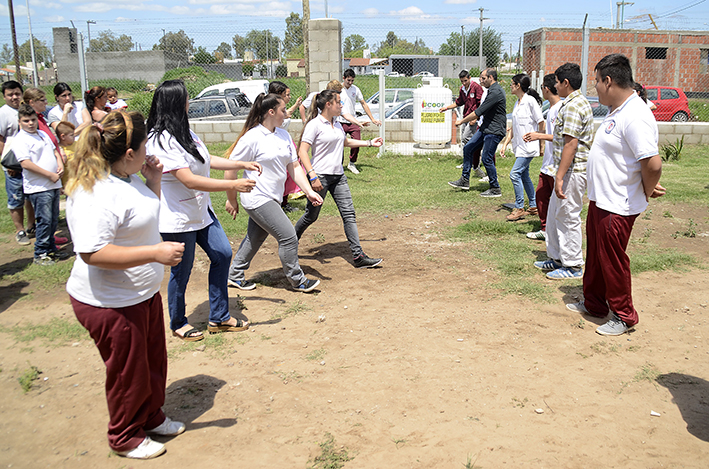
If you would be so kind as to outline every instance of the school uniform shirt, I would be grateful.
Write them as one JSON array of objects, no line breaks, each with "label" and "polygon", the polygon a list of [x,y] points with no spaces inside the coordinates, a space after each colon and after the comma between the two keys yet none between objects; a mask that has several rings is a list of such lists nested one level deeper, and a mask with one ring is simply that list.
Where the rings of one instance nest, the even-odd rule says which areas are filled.
[{"label": "school uniform shirt", "polygon": [[103,268],[86,264],[80,254],[97,252],[109,244],[127,247],[155,245],[161,242],[157,221],[160,205],[158,198],[136,175],[130,176],[130,183],[109,174],[106,179],[98,180],[90,192],[80,187],[67,199],[66,216],[74,248],[77,254],[66,288],[67,292],[78,301],[95,307],[120,308],[135,305],[149,299],[159,291],[164,274],[164,266],[156,262],[144,264],[122,270]]},{"label": "school uniform shirt", "polygon": [[[357,86],[353,84],[348,88],[342,88],[340,95],[343,106],[342,110],[342,114],[348,114],[352,116],[356,116],[355,109],[355,104],[364,100],[363,96],[360,90]],[[342,123],[350,123],[348,120],[341,116],[337,119]]]},{"label": "school uniform shirt", "polygon": [[303,132],[302,141],[311,145],[311,164],[313,169],[318,175],[322,174],[327,175],[339,175],[344,174],[344,169],[342,163],[342,156],[344,147],[345,135],[344,131],[340,123],[336,121],[332,123],[326,120],[322,115],[318,115],[317,117],[308,122]]},{"label": "school uniform shirt", "polygon": [[[545,150],[540,171],[542,173],[552,177],[556,176],[553,168],[554,160],[554,147],[552,141],[545,141]],[[554,105],[550,107],[547,113],[546,126],[546,134],[553,136],[554,128],[560,107],[561,107],[562,102],[561,100]]]},{"label": "school uniform shirt", "polygon": [[[45,132],[38,130],[34,133],[29,133],[21,129],[13,141],[13,150],[19,163],[28,160],[34,163],[41,168],[53,173],[57,173],[58,165],[54,152],[55,148],[50,138]],[[54,189],[58,189],[62,187],[61,180],[53,182],[48,178],[33,171],[24,169],[23,172],[23,190],[25,194],[32,194]]]},{"label": "school uniform shirt", "polygon": [[512,144],[513,150],[516,157],[523,157],[527,158],[532,157],[539,156],[539,141],[525,142],[523,138],[526,133],[539,131],[539,123],[545,122],[544,120],[540,106],[534,98],[530,95],[525,93],[520,100],[515,103],[512,115],[512,129],[513,133]]},{"label": "school uniform shirt", "polygon": [[240,193],[240,200],[243,207],[247,209],[255,209],[271,200],[281,203],[283,198],[284,188],[287,177],[287,165],[298,161],[297,153],[291,137],[284,129],[277,128],[272,132],[260,124],[245,133],[239,140],[229,158],[234,161],[257,162],[263,167],[263,173],[259,176],[258,171],[244,170],[244,177],[258,182],[251,192]]},{"label": "school uniform shirt", "polygon": [[[67,121],[71,123],[76,127],[80,126],[83,122],[82,112],[85,107],[84,103],[80,101],[75,101],[72,103],[74,107],[67,115]],[[47,119],[48,124],[62,121],[63,114],[63,110],[57,105],[49,111]]]},{"label": "school uniform shirt", "polygon": [[186,151],[169,132],[163,131],[159,136],[151,133],[146,144],[146,153],[156,156],[163,165],[163,173],[161,187],[159,229],[161,233],[179,233],[197,231],[211,224],[212,220],[208,213],[211,208],[210,193],[188,188],[170,172],[180,169],[188,169],[195,175],[210,178],[210,155],[205,145],[194,132],[190,131],[190,135],[205,163],[200,162],[191,154]]},{"label": "school uniform shirt", "polygon": [[643,188],[641,172],[641,160],[658,155],[658,127],[652,112],[634,92],[624,103],[608,114],[596,133],[587,163],[588,195],[589,200],[595,201],[598,208],[623,216],[636,215],[644,211],[648,205]]}]

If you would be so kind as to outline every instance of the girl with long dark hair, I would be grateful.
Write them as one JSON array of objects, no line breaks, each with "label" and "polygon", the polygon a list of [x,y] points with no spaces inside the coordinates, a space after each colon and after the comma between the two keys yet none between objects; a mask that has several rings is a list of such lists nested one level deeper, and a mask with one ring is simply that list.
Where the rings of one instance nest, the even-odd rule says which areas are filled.
[{"label": "girl with long dark hair", "polygon": [[[229,284],[243,290],[255,289],[255,283],[246,280],[244,271],[249,268],[252,259],[269,234],[276,238],[279,246],[279,255],[285,275],[295,291],[309,292],[315,289],[320,281],[306,278],[298,262],[298,239],[292,224],[280,206],[287,174],[291,176],[313,205],[321,205],[322,199],[311,187],[298,161],[296,150],[291,137],[281,126],[285,117],[286,107],[283,98],[275,94],[261,95],[256,98],[240,135],[229,150],[231,160],[260,163],[266,170],[253,191],[241,194],[241,202],[249,217],[247,233],[234,257],[229,272]],[[227,191],[227,211],[235,216],[238,209],[236,191]],[[236,178],[237,171],[227,171],[224,178]],[[252,177],[254,171],[246,170],[245,177]]]},{"label": "girl with long dark hair", "polygon": [[87,90],[84,96],[85,105],[91,116],[92,122],[99,122],[107,115],[106,108],[107,97],[106,88],[99,86],[95,86],[88,90]]},{"label": "girl with long dark hair", "polygon": [[69,85],[63,82],[58,82],[53,89],[57,105],[49,111],[47,119],[49,125],[54,129],[59,122],[68,122],[74,125],[76,136],[86,127],[92,123],[91,116],[82,101],[74,101],[74,96],[72,90]]},{"label": "girl with long dark hair", "polygon": [[190,130],[188,119],[189,95],[182,80],[168,80],[156,88],[147,122],[148,134],[148,153],[157,156],[165,167],[161,185],[161,202],[159,224],[160,233],[164,240],[184,243],[185,249],[182,262],[172,268],[168,286],[168,302],[171,328],[173,335],[186,341],[198,341],[204,338],[203,334],[189,324],[185,316],[185,293],[193,264],[196,244],[200,246],[210,259],[209,277],[209,300],[210,308],[208,330],[212,332],[240,331],[249,328],[248,321],[230,317],[227,278],[232,252],[229,241],[214,213],[208,192],[228,191],[249,192],[257,185],[254,179],[218,180],[210,178],[210,169],[223,170],[250,170],[254,176],[260,175],[262,169],[260,164],[252,162],[239,162],[211,156],[204,144],[195,133]]}]

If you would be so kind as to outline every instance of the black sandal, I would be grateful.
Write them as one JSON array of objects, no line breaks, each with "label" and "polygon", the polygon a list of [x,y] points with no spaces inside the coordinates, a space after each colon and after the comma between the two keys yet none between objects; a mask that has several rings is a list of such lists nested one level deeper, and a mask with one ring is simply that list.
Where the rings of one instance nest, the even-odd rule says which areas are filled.
[{"label": "black sandal", "polygon": [[181,335],[176,331],[172,332],[173,336],[177,337],[181,339],[186,342],[194,342],[199,341],[204,339],[202,332],[195,328],[192,328]]},{"label": "black sandal", "polygon": [[210,333],[229,332],[236,332],[246,330],[249,328],[249,322],[245,320],[245,322],[238,318],[236,318],[236,325],[232,325],[223,323],[208,323],[208,330]]}]

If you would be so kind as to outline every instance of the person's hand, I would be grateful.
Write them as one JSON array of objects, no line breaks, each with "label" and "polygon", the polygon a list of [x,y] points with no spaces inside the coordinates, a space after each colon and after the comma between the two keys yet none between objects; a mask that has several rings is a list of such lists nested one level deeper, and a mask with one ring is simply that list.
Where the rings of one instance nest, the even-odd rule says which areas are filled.
[{"label": "person's hand", "polygon": [[539,135],[541,135],[537,132],[530,132],[523,135],[523,140],[526,142],[530,142],[534,141],[539,140]]},{"label": "person's hand", "polygon": [[378,137],[371,140],[371,146],[376,147],[380,147],[383,145],[384,141],[382,137]]},{"label": "person's hand", "polygon": [[303,100],[303,98],[302,96],[298,96],[295,104],[296,108],[299,107]]},{"label": "person's hand", "polygon": [[69,103],[66,103],[63,109],[63,113],[67,113],[71,112],[74,108],[74,107],[72,102],[67,102]]},{"label": "person's hand", "polygon": [[458,127],[463,124],[462,120],[458,119],[456,119],[455,124],[456,127]]},{"label": "person's hand", "polygon": [[146,155],[145,161],[141,168],[141,174],[145,179],[147,183],[160,183],[163,171],[163,165],[158,158],[154,155]]},{"label": "person's hand", "polygon": [[50,181],[53,183],[57,182],[60,179],[61,175],[58,171],[57,173],[51,173],[49,177]]},{"label": "person's hand", "polygon": [[315,206],[317,206],[322,205],[323,201],[322,197],[317,193],[312,190],[305,193],[309,201]]},{"label": "person's hand", "polygon": [[263,169],[261,165],[259,163],[255,162],[245,162],[244,164],[244,168],[245,170],[254,171],[258,171],[259,175],[259,177],[262,173]]},{"label": "person's hand", "polygon": [[239,205],[235,201],[235,205],[232,205],[230,201],[227,199],[225,206],[226,211],[232,216],[232,219],[235,219],[239,211]]},{"label": "person's hand", "polygon": [[362,128],[369,125],[371,123],[368,121],[362,123],[358,122],[357,121],[357,125],[361,128]]},{"label": "person's hand", "polygon": [[500,157],[505,158],[506,158],[506,151],[507,147],[505,146],[503,146],[500,151],[499,153]]},{"label": "person's hand", "polygon": [[181,243],[168,241],[166,242],[162,242],[157,245],[156,261],[164,265],[175,266],[181,262],[184,250],[184,243]]},{"label": "person's hand", "polygon": [[313,189],[313,190],[318,192],[324,189],[318,176],[314,181],[311,182],[311,186]]},{"label": "person's hand", "polygon": [[566,197],[563,191],[563,179],[557,179],[559,178],[555,179],[555,188],[554,188],[557,198],[562,199],[562,200],[567,198]]},{"label": "person's hand", "polygon": [[233,181],[234,185],[233,190],[236,190],[238,192],[251,192],[256,185],[256,181],[251,179],[238,179]]},{"label": "person's hand", "polygon": [[381,126],[381,121],[378,119],[373,119],[372,122],[373,123],[378,126]]},{"label": "person's hand", "polygon": [[442,113],[447,111],[448,109],[447,107],[443,107],[439,109],[439,113]]},{"label": "person's hand", "polygon": [[651,195],[650,194],[650,198],[657,198],[665,195],[666,191],[666,188],[665,188],[658,183],[655,187]]}]

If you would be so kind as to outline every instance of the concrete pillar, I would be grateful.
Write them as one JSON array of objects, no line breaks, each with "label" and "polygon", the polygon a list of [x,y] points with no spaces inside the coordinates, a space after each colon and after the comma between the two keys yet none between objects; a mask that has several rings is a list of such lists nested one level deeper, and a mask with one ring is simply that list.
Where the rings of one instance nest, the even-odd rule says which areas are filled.
[{"label": "concrete pillar", "polygon": [[324,89],[324,84],[332,80],[342,80],[342,25],[340,20],[329,18],[309,20],[309,66],[310,74],[308,79],[311,92]]}]

